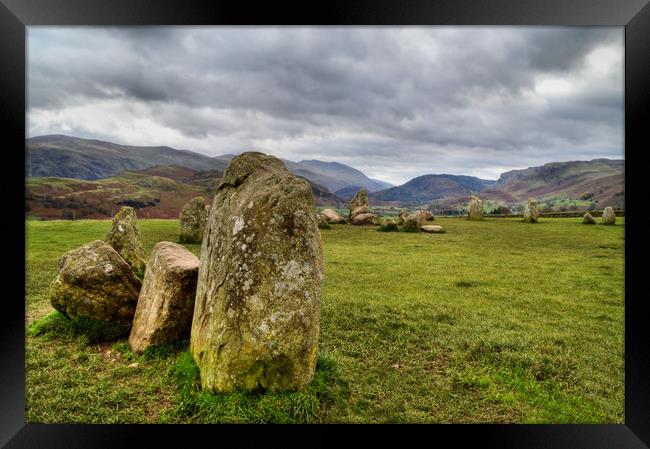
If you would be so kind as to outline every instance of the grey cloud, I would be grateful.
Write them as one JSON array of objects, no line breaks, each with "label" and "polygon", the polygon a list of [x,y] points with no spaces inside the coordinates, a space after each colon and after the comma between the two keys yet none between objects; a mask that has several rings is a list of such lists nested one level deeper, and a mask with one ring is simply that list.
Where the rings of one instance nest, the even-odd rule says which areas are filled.
[{"label": "grey cloud", "polygon": [[[302,152],[305,159],[316,153],[325,159],[347,158],[349,165],[367,165],[367,158],[398,164],[425,165],[443,153],[450,168],[455,154],[458,160],[476,161],[476,166],[505,165],[499,158],[535,160],[538,149],[545,149],[549,160],[566,155],[571,146],[582,152],[584,145],[595,147],[594,157],[622,152],[622,66],[605,85],[596,85],[549,100],[544,108],[527,105],[526,93],[534,89],[537,76],[571,76],[585,70],[586,56],[595,48],[612,44],[623,45],[621,28],[378,27],[340,28],[175,27],[57,28],[32,27],[29,31],[28,88],[29,111],[57,111],[93,101],[134,101],[149,105],[150,119],[191,139],[222,138],[248,146],[255,142],[302,140],[305,146],[286,152]],[[491,94],[506,102],[502,106],[484,105]],[[215,155],[234,148],[212,148]],[[311,136],[320,136],[316,143],[311,143]]]}]

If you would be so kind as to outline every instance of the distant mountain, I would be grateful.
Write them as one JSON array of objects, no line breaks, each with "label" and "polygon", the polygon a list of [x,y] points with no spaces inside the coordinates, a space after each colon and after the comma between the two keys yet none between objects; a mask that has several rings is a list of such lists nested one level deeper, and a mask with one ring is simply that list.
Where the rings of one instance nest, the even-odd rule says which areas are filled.
[{"label": "distant mountain", "polygon": [[554,162],[521,170],[514,170],[503,173],[494,185],[482,193],[485,198],[498,200],[511,203],[525,201],[530,197],[543,198],[557,197],[570,198],[592,202],[597,206],[612,206],[618,208],[624,207],[624,160],[596,159],[589,161]]},{"label": "distant mountain", "polygon": [[370,192],[378,191],[392,186],[392,184],[382,181],[369,178],[360,171],[344,164],[337,162],[327,162],[316,160],[301,160],[298,164],[315,174],[329,179],[321,184],[325,185],[330,191],[335,192],[346,187],[356,186],[364,188]]},{"label": "distant mountain", "polygon": [[[459,175],[441,174],[429,174],[415,178],[400,186],[390,188],[369,194],[370,200],[385,202],[408,203],[427,203],[445,197],[467,196],[473,193],[477,193],[489,186],[493,185],[496,181],[480,179],[476,177]],[[339,195],[343,196],[339,191]]]},{"label": "distant mountain", "polygon": [[[156,165],[185,167],[197,170],[217,170],[223,172],[230,161],[235,155],[231,154],[210,157],[187,150],[179,150],[167,147],[126,146],[103,141],[86,139],[62,135],[48,135],[27,139],[27,176],[46,177],[58,177],[94,180],[113,176],[125,170],[142,170]],[[385,182],[369,178],[360,171],[346,165],[335,162],[326,162],[315,160],[296,162],[283,160],[288,169],[294,174],[301,176],[331,192],[350,186],[362,186],[371,191],[380,190],[392,185]]]},{"label": "distant mountain", "polygon": [[138,170],[157,165],[176,165],[201,170],[224,170],[229,162],[225,159],[213,158],[186,150],[178,150],[163,146],[126,146],[98,140],[83,139],[64,135],[48,135],[27,139],[27,157],[26,172],[27,176],[73,178],[91,180],[100,179],[115,175],[124,170]]}]

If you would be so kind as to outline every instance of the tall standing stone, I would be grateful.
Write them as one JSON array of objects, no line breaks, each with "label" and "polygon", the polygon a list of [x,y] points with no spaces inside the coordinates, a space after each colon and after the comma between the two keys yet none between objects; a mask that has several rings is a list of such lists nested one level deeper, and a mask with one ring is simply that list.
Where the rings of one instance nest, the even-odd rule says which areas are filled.
[{"label": "tall standing stone", "polygon": [[[367,191],[362,187],[354,196],[351,200],[349,206],[350,211],[349,218],[353,220],[355,210],[357,210],[357,215],[360,213],[370,213],[368,195]],[[365,209],[358,209],[360,208],[367,208]]]},{"label": "tall standing stone", "polygon": [[64,254],[60,259],[57,276],[50,285],[50,302],[54,308],[70,318],[82,317],[108,321],[113,321],[124,324],[130,324],[133,318],[141,286],[141,282],[127,263],[111,246],[100,240],[96,240]]},{"label": "tall standing stone", "polygon": [[201,243],[207,222],[209,210],[206,206],[205,200],[202,196],[198,196],[189,201],[183,208],[180,214],[179,221],[180,230],[179,241],[183,243]]},{"label": "tall standing stone", "polygon": [[313,378],[317,358],[320,316],[320,305],[324,273],[323,249],[317,224],[312,190],[308,182],[291,174],[279,159],[256,152],[246,152],[232,159],[217,190],[202,246],[195,304],[191,333],[190,350],[199,369],[202,387],[207,390],[225,392],[237,389],[276,389],[297,390],[306,386]]},{"label": "tall standing stone", "polygon": [[155,245],[148,263],[136,308],[129,340],[129,344],[134,352],[140,353],[149,347],[166,344],[189,337],[194,307],[199,260],[195,255],[181,245],[170,242],[162,241]]},{"label": "tall standing stone", "polygon": [[142,275],[145,269],[145,254],[140,237],[137,225],[137,218],[135,210],[129,206],[123,206],[113,218],[111,228],[105,237],[105,241],[114,248],[131,267],[136,273]]},{"label": "tall standing stone", "polygon": [[539,215],[538,210],[538,204],[536,198],[530,198],[527,202],[524,212],[524,221],[530,223],[537,223]]},{"label": "tall standing stone", "polygon": [[484,213],[482,200],[478,197],[474,195],[469,196],[468,213],[467,220],[484,220]]},{"label": "tall standing stone", "polygon": [[613,208],[611,207],[606,207],[603,211],[601,220],[601,224],[608,225],[613,225],[615,224],[616,216]]}]

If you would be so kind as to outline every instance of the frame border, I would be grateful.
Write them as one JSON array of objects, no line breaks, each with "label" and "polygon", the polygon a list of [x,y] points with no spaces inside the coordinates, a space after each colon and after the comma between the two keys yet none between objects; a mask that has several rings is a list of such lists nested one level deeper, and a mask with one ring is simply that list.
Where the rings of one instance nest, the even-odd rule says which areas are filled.
[{"label": "frame border", "polygon": [[[342,431],[379,442],[391,437],[420,437],[428,441],[453,440],[464,445],[476,438],[484,446],[506,448],[550,447],[593,448],[647,448],[650,442],[650,336],[644,312],[647,288],[642,281],[645,271],[642,257],[650,252],[650,210],[645,205],[647,186],[642,185],[643,151],[650,147],[643,113],[650,103],[650,7],[645,0],[610,2],[603,0],[546,1],[470,0],[412,0],[404,2],[381,0],[335,0],[302,6],[286,4],[194,0],[181,3],[173,0],[0,0],[0,57],[3,62],[0,76],[0,121],[6,125],[5,146],[10,168],[2,175],[11,188],[8,210],[14,211],[24,207],[24,156],[16,148],[25,148],[26,90],[26,26],[37,25],[397,25],[516,25],[573,26],[596,25],[625,26],[625,179],[626,201],[625,263],[625,424],[597,425],[403,425],[365,426],[324,425],[302,426],[258,426],[254,433],[247,426],[181,425],[166,426],[35,424],[25,424],[25,304],[15,300],[21,294],[6,295],[5,304],[11,309],[0,330],[3,344],[0,348],[0,444],[9,447],[133,447],[137,440],[163,446],[186,444],[196,438],[219,441],[226,435],[247,442],[277,440],[277,431],[309,435],[309,440],[337,441],[330,430]],[[2,214],[0,229],[9,239],[13,257],[25,256],[25,222],[18,214]],[[25,265],[9,264],[6,278],[11,280],[12,291],[24,289]]]}]

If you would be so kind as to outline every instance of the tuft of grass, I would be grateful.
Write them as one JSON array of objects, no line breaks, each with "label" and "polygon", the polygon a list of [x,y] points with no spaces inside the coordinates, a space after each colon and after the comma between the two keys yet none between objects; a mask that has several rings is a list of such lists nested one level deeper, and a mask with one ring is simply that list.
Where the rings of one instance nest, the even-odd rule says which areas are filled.
[{"label": "tuft of grass", "polygon": [[43,336],[49,339],[61,338],[66,339],[81,337],[89,344],[105,341],[113,341],[128,335],[132,325],[119,323],[103,320],[99,320],[86,317],[76,317],[72,319],[67,317],[59,311],[55,311],[29,326],[27,332],[27,336]]},{"label": "tuft of grass", "polygon": [[188,350],[178,357],[174,370],[174,378],[180,393],[175,403],[162,417],[163,422],[236,423],[310,423],[323,422],[333,404],[345,400],[347,383],[341,379],[335,361],[326,354],[319,354],[314,380],[304,390],[295,392],[284,391],[248,392],[235,392],[224,394],[202,391],[200,385],[199,369],[194,362],[191,354]]},{"label": "tuft of grass", "polygon": [[400,230],[399,229],[397,225],[393,224],[394,225],[382,225],[377,228],[377,231],[382,232],[397,232]]},{"label": "tuft of grass", "polygon": [[318,226],[319,229],[331,229],[331,225],[328,223],[319,223]]},{"label": "tuft of grass", "polygon": [[400,231],[408,233],[419,233],[420,231],[420,230],[416,228],[406,227],[402,227],[400,230]]}]

